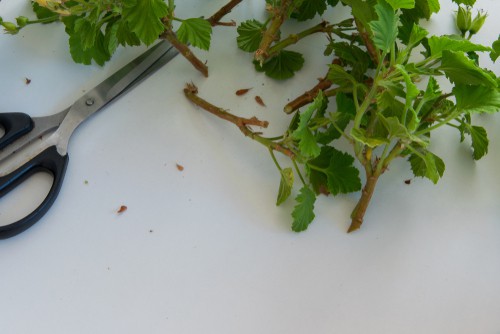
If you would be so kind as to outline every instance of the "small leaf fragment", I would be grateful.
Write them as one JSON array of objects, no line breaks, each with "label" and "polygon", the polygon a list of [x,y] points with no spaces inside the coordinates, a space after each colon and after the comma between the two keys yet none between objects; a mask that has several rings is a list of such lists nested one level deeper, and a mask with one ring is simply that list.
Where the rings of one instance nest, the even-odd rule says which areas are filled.
[{"label": "small leaf fragment", "polygon": [[280,169],[281,178],[278,195],[276,205],[278,206],[285,202],[291,194],[294,182],[294,174],[292,169],[290,168],[285,168],[281,170]]},{"label": "small leaf fragment", "polygon": [[301,188],[300,192],[296,198],[297,205],[295,207],[292,213],[293,221],[292,226],[292,230],[296,232],[300,232],[306,230],[311,222],[313,221],[315,216],[314,211],[314,207],[316,195],[309,187],[305,186]]}]

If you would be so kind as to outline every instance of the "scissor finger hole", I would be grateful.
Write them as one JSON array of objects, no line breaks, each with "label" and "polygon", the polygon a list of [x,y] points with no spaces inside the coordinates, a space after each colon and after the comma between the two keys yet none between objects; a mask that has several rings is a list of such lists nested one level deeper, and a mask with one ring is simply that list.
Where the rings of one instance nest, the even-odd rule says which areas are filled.
[{"label": "scissor finger hole", "polygon": [[32,175],[18,186],[5,195],[0,202],[0,226],[8,225],[18,221],[25,217],[38,208],[43,201],[47,197],[53,182],[53,176],[49,173],[41,171]]}]

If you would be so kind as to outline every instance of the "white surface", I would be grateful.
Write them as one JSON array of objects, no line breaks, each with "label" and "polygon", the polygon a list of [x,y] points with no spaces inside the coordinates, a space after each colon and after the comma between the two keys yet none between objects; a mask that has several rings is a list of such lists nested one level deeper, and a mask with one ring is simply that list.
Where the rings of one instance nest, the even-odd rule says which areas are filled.
[{"label": "white surface", "polygon": [[[268,133],[280,133],[287,117],[280,112],[287,99],[295,97],[324,74],[326,59],[318,55],[309,56],[304,70],[293,80],[278,84],[253,71],[249,56],[237,50],[236,45],[227,45],[226,38],[235,38],[235,28],[217,28],[211,52],[200,56],[208,60],[211,76],[205,80],[180,56],[141,85],[81,126],[70,141],[70,164],[60,196],[48,214],[30,230],[14,238],[0,241],[0,333],[218,333],[500,333],[500,183],[497,178],[500,165],[500,115],[479,117],[476,122],[487,126],[491,143],[489,155],[477,163],[471,161],[469,143],[459,143],[459,135],[451,129],[440,130],[433,139],[433,150],[448,164],[444,177],[436,186],[417,178],[408,187],[403,181],[412,175],[405,161],[396,163],[380,182],[361,231],[349,235],[345,233],[358,194],[333,198],[320,197],[316,206],[317,218],[306,232],[297,234],[290,231],[291,202],[279,208],[274,206],[279,176],[265,149],[241,135],[236,128],[190,105],[182,94],[183,83],[194,81],[203,97],[240,115],[255,115],[273,122]],[[45,115],[59,110],[139,53],[142,49],[121,50],[106,67],[75,65],[70,59],[62,26],[51,25],[24,30],[19,37],[0,36],[0,111]],[[178,16],[209,15],[226,1],[186,1],[178,1]],[[500,27],[495,15],[500,9],[496,0],[478,0],[478,7],[490,11],[481,39],[495,40]],[[430,29],[444,33],[452,32],[449,1],[442,1],[443,12],[429,22]],[[248,0],[228,17],[240,20],[262,14],[262,3]],[[0,4],[0,15],[9,20],[27,8],[27,1],[4,0]],[[323,39],[301,43],[298,50],[322,49]],[[234,97],[235,88],[255,87],[247,97]],[[5,209],[22,205],[16,200],[13,205],[0,207],[0,222],[7,214]],[[269,107],[261,108],[252,99],[258,93]],[[115,214],[121,204],[129,206],[124,215]],[[186,167],[182,173],[175,169],[176,162]],[[26,76],[33,80],[29,86],[23,82]],[[35,185],[42,189],[44,179]],[[498,63],[492,68],[500,74]]]}]

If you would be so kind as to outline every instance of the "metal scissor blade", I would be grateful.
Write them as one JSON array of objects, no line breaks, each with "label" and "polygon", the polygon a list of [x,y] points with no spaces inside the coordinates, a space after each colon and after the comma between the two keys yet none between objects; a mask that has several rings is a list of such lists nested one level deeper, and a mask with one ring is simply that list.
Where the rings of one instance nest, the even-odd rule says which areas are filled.
[{"label": "metal scissor blade", "polygon": [[81,97],[71,106],[69,111],[59,128],[53,135],[58,147],[58,152],[62,155],[66,154],[69,138],[79,124],[119,96],[133,87],[155,71],[161,67],[155,65],[161,60],[161,64],[165,64],[176,56],[179,52],[167,41],[162,41],[129,63]]}]

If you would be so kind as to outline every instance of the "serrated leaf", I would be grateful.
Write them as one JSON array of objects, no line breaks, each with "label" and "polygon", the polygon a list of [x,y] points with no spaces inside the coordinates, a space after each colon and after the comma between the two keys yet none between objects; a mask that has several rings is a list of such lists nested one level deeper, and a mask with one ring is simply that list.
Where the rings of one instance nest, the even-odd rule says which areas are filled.
[{"label": "serrated leaf", "polygon": [[117,24],[118,26],[116,34],[117,39],[120,44],[124,46],[137,46],[141,44],[141,42],[139,38],[130,28],[128,22],[124,20],[120,20]]},{"label": "serrated leaf", "polygon": [[164,17],[168,15],[168,8],[166,4],[163,0],[123,0],[123,7],[122,14],[124,19],[128,22],[132,32],[134,32],[141,41],[147,45],[151,44],[158,39],[159,35],[163,32],[165,28],[161,20]]},{"label": "serrated leaf", "polygon": [[370,26],[374,36],[373,41],[376,47],[384,53],[388,53],[395,42],[398,34],[398,17],[393,9],[386,2],[380,2],[374,7],[378,17],[378,20],[370,22]]},{"label": "serrated leaf", "polygon": [[478,126],[472,126],[469,128],[472,141],[473,155],[474,160],[478,160],[488,153],[488,148],[489,142],[485,128]]},{"label": "serrated leaf", "polygon": [[262,66],[257,62],[254,63],[257,70],[260,71],[264,71],[266,75],[274,79],[281,80],[289,79],[295,75],[295,72],[299,71],[303,67],[304,59],[301,53],[285,50],[281,50],[279,54],[273,57],[269,60],[265,62]]},{"label": "serrated leaf", "polygon": [[305,111],[300,114],[299,118],[299,122],[297,128],[293,131],[292,136],[294,139],[299,141],[299,147],[300,151],[305,157],[312,158],[318,156],[320,153],[320,148],[314,135],[309,128],[309,124],[315,112],[321,111],[325,106],[324,100],[324,96],[321,92],[308,107]]},{"label": "serrated leaf", "polygon": [[432,153],[428,151],[424,151],[417,154],[415,153],[410,155],[409,160],[411,167],[413,172],[416,177],[425,177],[432,181],[435,185],[437,183],[444,173],[445,169],[445,165],[442,159]]},{"label": "serrated leaf", "polygon": [[500,55],[500,35],[499,38],[495,41],[493,42],[492,47],[492,51],[490,52],[490,56],[491,60],[495,62],[498,58]]},{"label": "serrated leaf", "polygon": [[292,213],[293,221],[292,230],[296,232],[300,232],[306,230],[315,217],[314,211],[314,207],[316,196],[314,192],[308,187],[304,186],[296,198],[297,205],[295,207]]},{"label": "serrated leaf", "polygon": [[307,162],[307,166],[311,171],[311,173],[323,173],[326,177],[328,190],[331,194],[336,195],[340,193],[348,193],[360,190],[361,188],[361,183],[358,169],[353,166],[354,158],[348,154],[337,150],[332,147],[328,146],[322,148],[321,153],[318,157]]},{"label": "serrated leaf", "polygon": [[292,169],[290,168],[285,168],[281,170],[280,171],[281,178],[279,188],[276,205],[278,206],[285,202],[291,194],[294,182],[294,174]]},{"label": "serrated leaf", "polygon": [[497,87],[497,82],[489,73],[478,67],[474,61],[470,59],[461,52],[457,52],[446,50],[442,50],[442,60],[440,68],[451,81],[456,84],[481,85],[492,87]]},{"label": "serrated leaf", "polygon": [[108,51],[108,52],[111,56],[116,50],[119,44],[120,44],[117,35],[119,27],[119,24],[115,22],[115,23],[107,25],[105,34],[105,38],[104,42]]},{"label": "serrated leaf", "polygon": [[451,50],[455,52],[489,51],[491,51],[491,48],[478,44],[473,43],[470,41],[465,39],[452,36],[433,36],[428,39],[428,44],[431,51],[431,55],[434,57],[441,57],[443,50]]},{"label": "serrated leaf", "polygon": [[461,84],[455,86],[452,91],[456,99],[456,105],[458,109],[466,113],[494,113],[500,111],[500,93],[498,89],[490,87],[473,85],[467,85]]},{"label": "serrated leaf", "polygon": [[210,23],[206,20],[201,18],[190,18],[182,21],[181,25],[177,31],[177,35],[180,41],[186,44],[189,43],[195,47],[199,48],[203,50],[209,50],[210,46],[211,37],[212,31],[212,27]]},{"label": "serrated leaf", "polygon": [[237,44],[239,48],[245,51],[250,52],[254,52],[258,49],[263,36],[263,32],[265,28],[264,24],[254,19],[255,20],[248,20],[241,23],[237,30],[238,35],[237,40]]},{"label": "serrated leaf", "polygon": [[415,7],[415,0],[386,0],[387,4],[388,2],[394,10],[405,8],[403,9],[411,9]]},{"label": "serrated leaf", "polygon": [[434,77],[430,76],[426,89],[422,98],[426,101],[431,101],[441,96],[442,92],[437,81]]}]

